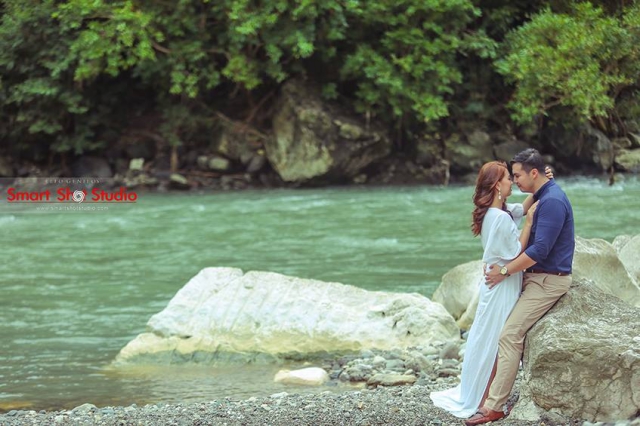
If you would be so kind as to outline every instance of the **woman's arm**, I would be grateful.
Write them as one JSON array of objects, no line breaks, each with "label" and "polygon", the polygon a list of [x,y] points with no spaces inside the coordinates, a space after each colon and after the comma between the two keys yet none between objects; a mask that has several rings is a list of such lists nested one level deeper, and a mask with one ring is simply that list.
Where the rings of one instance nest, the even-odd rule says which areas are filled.
[{"label": "woman's arm", "polygon": [[529,209],[533,203],[533,194],[529,194],[526,198],[522,203],[524,214],[526,216]]},{"label": "woman's arm", "polygon": [[527,247],[528,242],[532,225],[532,223],[527,220],[520,234],[520,238],[519,238],[521,246],[521,250],[520,253],[524,252],[524,251]]},{"label": "woman's arm", "polygon": [[[527,212],[525,224],[522,230],[519,238],[521,246],[521,250],[520,253],[524,252],[527,246],[529,239],[533,221],[533,217],[538,204],[538,202],[534,203],[530,203],[528,209],[529,211]],[[527,201],[529,198],[527,196]]]}]

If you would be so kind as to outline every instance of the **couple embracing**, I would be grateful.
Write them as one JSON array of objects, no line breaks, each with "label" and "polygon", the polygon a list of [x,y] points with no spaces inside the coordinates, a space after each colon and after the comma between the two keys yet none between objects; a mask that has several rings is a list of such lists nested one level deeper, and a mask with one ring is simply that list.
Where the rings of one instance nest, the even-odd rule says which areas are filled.
[{"label": "couple embracing", "polygon": [[[571,271],[575,244],[573,212],[568,198],[555,182],[549,169],[545,169],[543,158],[536,149],[528,149],[515,156],[511,162],[514,181],[520,190],[530,194],[522,204],[507,204],[506,199],[511,194],[512,182],[506,163],[496,161],[485,164],[479,173],[473,198],[474,205],[472,231],[475,236],[480,235],[484,251],[485,276],[480,284],[479,300],[475,319],[469,333],[462,369],[460,384],[454,388],[430,394],[434,405],[448,411],[456,417],[468,418],[464,423],[469,426],[491,422],[505,417],[509,412],[504,407],[508,399],[518,371],[526,333],[568,290],[572,282]],[[525,224],[520,233],[517,225],[524,216]]]}]

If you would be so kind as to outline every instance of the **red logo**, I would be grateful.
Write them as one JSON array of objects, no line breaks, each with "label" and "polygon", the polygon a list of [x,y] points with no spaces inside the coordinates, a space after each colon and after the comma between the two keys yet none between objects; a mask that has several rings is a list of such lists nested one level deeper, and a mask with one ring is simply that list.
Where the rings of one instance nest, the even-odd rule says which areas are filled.
[{"label": "red logo", "polygon": [[54,192],[49,189],[41,191],[29,191],[19,190],[13,187],[9,187],[6,192],[7,198],[7,202],[12,203],[81,203],[86,201],[94,203],[136,203],[139,195],[134,191],[129,191],[125,188],[121,187],[116,191],[108,191],[98,188],[94,188],[89,191],[85,189],[79,190],[73,190],[69,187],[59,188]]}]

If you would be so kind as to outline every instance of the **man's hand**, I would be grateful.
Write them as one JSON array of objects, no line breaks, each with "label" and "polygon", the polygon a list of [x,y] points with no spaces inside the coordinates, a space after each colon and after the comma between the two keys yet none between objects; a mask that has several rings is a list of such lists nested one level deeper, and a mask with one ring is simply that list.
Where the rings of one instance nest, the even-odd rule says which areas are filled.
[{"label": "man's hand", "polygon": [[485,283],[491,290],[495,286],[503,281],[507,276],[500,274],[500,268],[502,267],[496,264],[489,265],[489,271],[485,273]]},{"label": "man's hand", "polygon": [[545,176],[550,180],[554,178],[554,175],[552,169],[548,166],[546,166],[545,169]]}]

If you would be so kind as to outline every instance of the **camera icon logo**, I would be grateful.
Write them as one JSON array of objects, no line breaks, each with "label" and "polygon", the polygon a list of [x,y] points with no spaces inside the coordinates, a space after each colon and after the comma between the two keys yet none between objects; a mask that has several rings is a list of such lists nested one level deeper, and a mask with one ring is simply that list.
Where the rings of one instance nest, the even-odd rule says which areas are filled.
[{"label": "camera icon logo", "polygon": [[77,191],[74,191],[72,197],[73,201],[78,202],[76,203],[81,203],[83,202],[85,198],[85,194],[84,191],[79,190],[75,190]]}]

